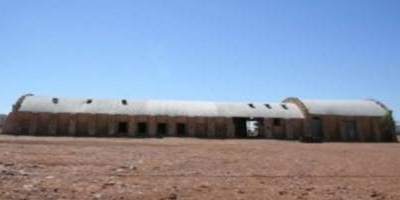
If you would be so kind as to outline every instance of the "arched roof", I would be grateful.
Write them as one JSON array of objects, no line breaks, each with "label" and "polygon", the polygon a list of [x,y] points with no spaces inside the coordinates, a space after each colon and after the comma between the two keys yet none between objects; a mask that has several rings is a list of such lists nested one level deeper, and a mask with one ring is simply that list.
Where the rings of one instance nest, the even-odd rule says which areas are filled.
[{"label": "arched roof", "polygon": [[370,100],[301,100],[301,101],[307,109],[310,114],[321,115],[327,115],[348,116],[384,116],[388,111],[386,107],[378,101]]},{"label": "arched roof", "polygon": [[303,114],[295,104],[289,103],[232,103],[212,102],[190,101],[161,101],[155,100],[135,101],[127,100],[87,99],[55,98],[40,96],[25,96],[17,111],[25,112],[44,113],[78,113],[101,114],[141,115],[164,116],[188,116],[219,117],[253,117],[276,118],[304,118]]}]

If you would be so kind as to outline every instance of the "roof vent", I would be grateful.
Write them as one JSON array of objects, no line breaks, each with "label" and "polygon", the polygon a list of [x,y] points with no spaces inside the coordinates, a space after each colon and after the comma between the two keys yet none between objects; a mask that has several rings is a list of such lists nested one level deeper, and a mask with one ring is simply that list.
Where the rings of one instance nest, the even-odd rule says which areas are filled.
[{"label": "roof vent", "polygon": [[127,105],[128,103],[126,99],[122,99],[124,100],[121,100],[121,102],[123,105]]},{"label": "roof vent", "polygon": [[58,98],[52,98],[53,105],[54,104],[58,104],[59,100]]},{"label": "roof vent", "polygon": [[255,108],[254,104],[250,103],[248,105],[249,107],[254,109]]},{"label": "roof vent", "polygon": [[283,104],[281,104],[282,108],[286,110],[288,109],[287,105]]},{"label": "roof vent", "polygon": [[266,108],[271,109],[272,109],[271,105],[269,104],[264,104]]},{"label": "roof vent", "polygon": [[94,101],[91,99],[87,99],[86,102],[88,104],[90,104]]}]

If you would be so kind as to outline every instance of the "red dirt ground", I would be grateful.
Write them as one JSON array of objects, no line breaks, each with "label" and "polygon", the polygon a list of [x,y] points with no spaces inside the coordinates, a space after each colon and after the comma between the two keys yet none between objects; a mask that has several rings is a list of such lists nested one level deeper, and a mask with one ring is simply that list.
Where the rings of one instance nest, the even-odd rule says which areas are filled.
[{"label": "red dirt ground", "polygon": [[219,140],[166,138],[167,139],[147,139],[73,138],[26,137],[0,136],[0,199],[273,199],[400,199],[400,145],[395,143],[332,143],[310,144],[287,141],[265,140]]}]

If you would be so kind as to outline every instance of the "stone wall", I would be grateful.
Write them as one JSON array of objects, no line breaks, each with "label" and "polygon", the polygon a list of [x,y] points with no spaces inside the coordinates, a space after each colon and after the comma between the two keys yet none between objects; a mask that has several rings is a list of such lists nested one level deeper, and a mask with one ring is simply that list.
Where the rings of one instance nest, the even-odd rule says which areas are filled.
[{"label": "stone wall", "polygon": [[6,117],[8,116],[0,114],[0,129],[2,129],[5,123]]},{"label": "stone wall", "polygon": [[[382,129],[379,125],[381,118],[377,117],[360,117],[338,116],[325,116],[313,115],[310,117],[319,117],[322,121],[323,141],[343,141],[366,142],[379,142],[383,141],[383,136]],[[348,133],[347,123],[355,123],[356,139],[349,138]],[[305,132],[311,133],[311,120],[305,120]]]},{"label": "stone wall", "polygon": [[[304,137],[312,137],[312,118],[317,117],[322,120],[323,141],[348,141],[350,140],[346,134],[346,120],[347,122],[351,121],[355,123],[358,136],[355,141],[364,142],[374,142],[391,141],[389,133],[383,133],[383,129],[380,124],[381,118],[379,117],[357,117],[345,116],[323,115],[314,115],[310,114],[306,107],[299,98],[288,98],[283,102],[289,103],[293,103],[297,105],[302,112],[304,116],[303,123],[303,130]],[[386,109],[387,109],[382,103],[377,102]]]},{"label": "stone wall", "polygon": [[[178,124],[184,124],[184,137],[231,138],[235,138],[235,125],[232,118],[222,117],[192,117],[144,116],[111,115],[93,114],[60,114],[38,113],[12,112],[7,119],[6,125],[4,128],[4,133],[23,135],[40,135],[55,136],[59,135],[70,136],[76,136],[117,137],[153,137],[178,136],[177,133]],[[319,117],[322,121],[323,141],[345,141],[350,140],[346,134],[346,121],[354,121],[358,136],[354,141],[366,142],[379,141],[387,141],[388,136],[383,134],[380,122],[381,118],[377,117],[354,117],[332,116],[311,116],[307,119],[278,119],[268,118],[260,119],[260,134],[262,138],[283,139],[298,139],[307,132],[311,132],[309,119],[313,117]],[[147,128],[145,133],[139,134],[139,123],[145,123]],[[160,136],[160,131],[158,127],[162,125],[166,129],[164,134]],[[125,129],[121,130],[122,125],[126,126]]]},{"label": "stone wall", "polygon": [[[8,133],[13,134],[55,136],[59,135],[66,136],[83,136],[88,137],[92,136],[101,137],[154,137],[177,136],[177,128],[178,124],[184,124],[184,137],[215,138],[235,138],[235,125],[232,118],[224,117],[187,117],[149,116],[103,115],[105,114],[61,114],[39,113],[13,112],[10,116],[7,123],[8,129]],[[280,119],[280,125],[274,124],[274,119],[261,119],[260,133],[263,138],[296,139],[301,134],[303,125],[301,119]],[[147,128],[146,133],[140,134],[138,129],[139,123],[145,123]],[[166,128],[164,135],[160,135],[159,125]],[[121,124],[125,124],[126,128],[125,132],[121,132],[120,128]]]}]

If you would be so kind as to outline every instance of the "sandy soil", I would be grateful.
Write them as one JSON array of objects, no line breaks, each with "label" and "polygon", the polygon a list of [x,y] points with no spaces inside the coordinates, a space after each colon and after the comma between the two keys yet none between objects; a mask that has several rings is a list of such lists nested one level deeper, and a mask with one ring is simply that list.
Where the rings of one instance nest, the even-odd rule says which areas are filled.
[{"label": "sandy soil", "polygon": [[0,136],[0,199],[275,199],[400,199],[400,144],[386,143],[335,143],[307,144],[287,141],[265,140],[217,140],[169,138],[165,139],[120,139],[25,137]]}]

